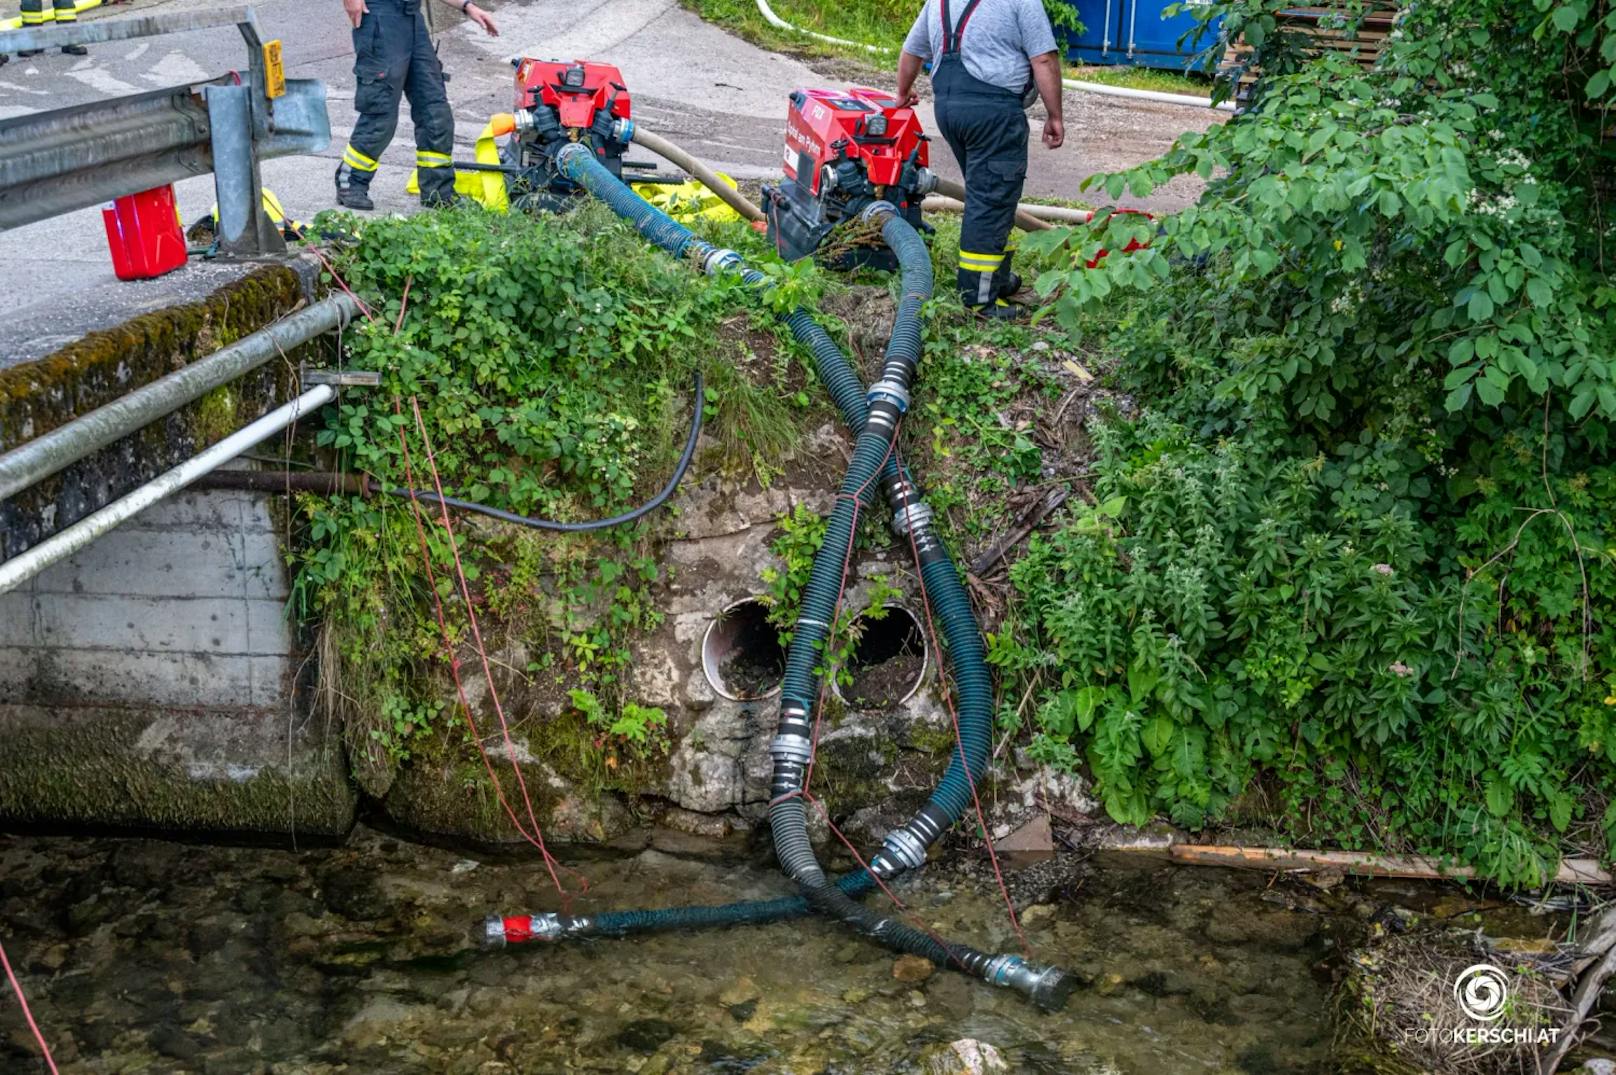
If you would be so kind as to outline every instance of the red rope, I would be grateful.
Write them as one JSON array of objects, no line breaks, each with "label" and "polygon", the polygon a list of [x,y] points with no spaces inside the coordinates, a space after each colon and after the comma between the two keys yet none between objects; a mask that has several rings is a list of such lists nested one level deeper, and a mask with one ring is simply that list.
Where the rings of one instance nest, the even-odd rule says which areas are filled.
[{"label": "red rope", "polygon": [[[582,892],[588,890],[588,881],[583,875],[560,864],[548,850],[521,772],[483,644],[458,553],[458,548],[446,508],[443,517],[478,651],[489,685],[511,766],[521,790],[532,832],[525,828],[506,795],[485,747],[460,675],[460,664],[447,623],[442,599],[438,589],[418,499],[413,492],[416,486],[407,440],[401,427],[399,434],[407,483],[412,492],[409,498],[437,618],[458,697],[484,767],[499,803],[522,838],[539,850],[552,881],[565,903],[572,897],[560,880],[558,868],[580,879]],[[412,398],[412,406],[427,449],[435,487],[441,499],[442,489],[416,399]],[[401,414],[401,406],[395,397],[395,413]]]},{"label": "red rope", "polygon": [[[991,834],[987,826],[977,787],[965,754],[957,709],[946,673],[940,675],[943,697],[952,721],[958,755],[971,792],[975,812],[998,886],[1005,904],[1009,918],[1025,955],[1031,956],[1031,948],[1021,926],[995,851]],[[907,528],[908,541],[915,564],[930,643],[934,652],[941,653],[931,602],[924,578],[913,526]],[[904,465],[898,449],[897,464],[901,472]],[[905,518],[909,521],[909,507],[905,505]]]},{"label": "red rope", "polygon": [[6,954],[4,946],[0,944],[0,965],[3,965],[5,973],[16,996],[23,1015],[39,1046],[50,1072],[54,1075],[58,1075],[58,1070],[49,1047],[30,1009],[26,997]]},{"label": "red rope", "polygon": [[364,316],[369,320],[377,320],[374,314],[370,309],[349,286],[323,252],[319,249],[318,245],[310,244],[309,248],[321,262],[341,289],[352,298]]}]

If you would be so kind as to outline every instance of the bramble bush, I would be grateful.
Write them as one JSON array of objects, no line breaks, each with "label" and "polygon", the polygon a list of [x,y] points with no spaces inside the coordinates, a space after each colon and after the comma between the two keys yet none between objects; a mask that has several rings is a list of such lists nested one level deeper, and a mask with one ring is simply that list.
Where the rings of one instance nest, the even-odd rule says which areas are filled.
[{"label": "bramble bush", "polygon": [[[1067,332],[1100,338],[1144,414],[1111,423],[1100,437],[1095,507],[1035,547],[1014,573],[1020,606],[995,643],[995,660],[1038,691],[1034,749],[1068,768],[1086,761],[1113,816],[1139,822],[1159,811],[1195,827],[1222,817],[1246,794],[1297,838],[1453,856],[1507,882],[1534,883],[1567,847],[1609,852],[1616,825],[1616,475],[1609,428],[1616,415],[1616,291],[1604,259],[1613,156],[1604,136],[1616,48],[1616,15],[1603,4],[1464,0],[1408,8],[1373,71],[1335,54],[1311,59],[1274,19],[1280,5],[1240,0],[1216,8],[1254,45],[1264,74],[1249,109],[1226,124],[1182,136],[1162,159],[1093,182],[1117,200],[1186,173],[1208,181],[1197,205],[1152,223],[1121,215],[1033,238],[1026,244],[1065,261],[1037,282]],[[1150,239],[1149,249],[1082,268],[1101,245],[1118,251],[1130,235]],[[1334,17],[1349,28],[1364,9],[1347,7]]]}]

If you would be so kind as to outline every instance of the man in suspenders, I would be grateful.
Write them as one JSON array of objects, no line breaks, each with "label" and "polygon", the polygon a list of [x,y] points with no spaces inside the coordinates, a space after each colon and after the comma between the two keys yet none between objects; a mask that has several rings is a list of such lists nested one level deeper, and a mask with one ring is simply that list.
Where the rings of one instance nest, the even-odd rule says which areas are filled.
[{"label": "man in suspenders", "polygon": [[912,104],[917,98],[912,89],[925,61],[930,60],[937,124],[962,170],[967,195],[959,248],[958,285],[963,303],[983,317],[1011,319],[1021,315],[1021,308],[1004,301],[1020,289],[1021,279],[1011,271],[1012,252],[1007,249],[1016,205],[1020,199],[1026,174],[1029,136],[1025,108],[1040,97],[1048,114],[1041,137],[1048,149],[1058,148],[1064,140],[1059,57],[1053,30],[1041,0],[929,0],[905,40],[898,70],[898,100]]}]

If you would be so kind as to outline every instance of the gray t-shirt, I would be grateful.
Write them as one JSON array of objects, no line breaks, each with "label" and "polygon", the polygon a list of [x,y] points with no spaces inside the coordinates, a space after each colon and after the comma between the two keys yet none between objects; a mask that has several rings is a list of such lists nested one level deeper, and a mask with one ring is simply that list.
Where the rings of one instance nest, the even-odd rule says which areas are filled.
[{"label": "gray t-shirt", "polygon": [[[981,0],[966,26],[960,49],[966,70],[980,80],[1019,94],[1028,89],[1032,78],[1029,58],[1057,50],[1056,38],[1041,0]],[[926,60],[934,59],[944,47],[940,0],[929,0],[907,35],[902,51]],[[950,18],[957,23],[970,0],[949,0]]]}]

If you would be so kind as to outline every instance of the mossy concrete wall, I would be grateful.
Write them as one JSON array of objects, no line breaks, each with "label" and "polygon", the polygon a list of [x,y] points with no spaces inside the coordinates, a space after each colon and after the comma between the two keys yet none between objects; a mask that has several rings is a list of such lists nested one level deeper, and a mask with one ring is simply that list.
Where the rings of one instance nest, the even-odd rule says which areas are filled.
[{"label": "mossy concrete wall", "polygon": [[[786,482],[767,490],[713,476],[681,491],[672,508],[682,532],[656,550],[666,572],[650,599],[666,616],[660,627],[635,641],[625,696],[638,704],[662,709],[669,719],[650,755],[638,758],[621,749],[609,765],[597,732],[584,726],[562,692],[535,688],[534,678],[521,674],[538,654],[497,649],[490,654],[514,749],[506,748],[475,650],[461,651],[461,675],[506,799],[526,822],[524,801],[509,764],[515,759],[548,839],[605,842],[648,820],[714,837],[754,826],[765,817],[778,696],[735,702],[716,691],[702,670],[702,642],[710,624],[730,605],[763,592],[762,569],[778,563],[770,549],[778,520],[800,502],[828,511],[833,490]],[[955,749],[951,722],[940,696],[935,654],[917,694],[886,712],[852,711],[829,693],[813,790],[842,827],[867,836],[903,819],[924,801]],[[385,811],[404,827],[491,842],[520,841],[463,726],[436,735],[399,767],[381,799]],[[918,588],[902,564],[875,553],[863,556],[845,602],[859,608],[877,575],[902,592],[899,602],[920,609]],[[440,689],[448,713],[457,707],[455,687],[446,675]]]},{"label": "mossy concrete wall", "polygon": [[[313,673],[302,633],[288,617],[283,501],[239,493],[187,491],[152,508],[0,599],[0,821],[281,834],[339,834],[351,826],[356,800],[336,733],[310,716]],[[43,358],[0,369],[0,450],[24,442],[246,336],[309,299],[315,276],[297,262],[243,267],[204,298],[144,313],[113,329],[90,333]],[[294,394],[300,353],[291,352],[0,504],[0,560],[12,556],[228,435]]]},{"label": "mossy concrete wall", "polygon": [[84,824],[281,834],[346,832],[356,803],[337,734],[311,715],[313,672],[300,633],[287,616],[288,584],[274,501],[247,493],[187,491],[157,505],[10,593],[0,595],[0,819],[43,824]]},{"label": "mossy concrete wall", "polygon": [[[206,356],[283,316],[311,297],[316,279],[313,262],[295,261],[244,267],[239,275],[203,298],[143,313],[114,328],[91,332],[42,358],[0,369],[0,452],[28,441]],[[296,385],[297,350],[213,392],[0,503],[0,559],[9,558],[172,467],[288,399]]]}]

